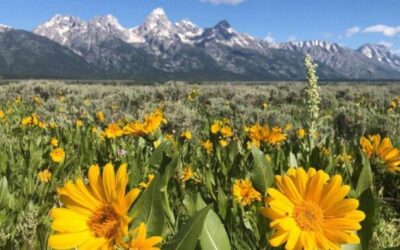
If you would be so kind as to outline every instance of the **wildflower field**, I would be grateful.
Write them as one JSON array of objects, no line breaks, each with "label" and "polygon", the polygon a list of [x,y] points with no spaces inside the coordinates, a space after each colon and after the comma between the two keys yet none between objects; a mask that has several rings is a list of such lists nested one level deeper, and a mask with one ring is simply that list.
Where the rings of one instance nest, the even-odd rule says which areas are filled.
[{"label": "wildflower field", "polygon": [[119,86],[66,84],[55,81],[25,81],[0,86],[0,249],[100,249],[165,250],[293,249],[399,249],[400,243],[400,176],[400,84],[330,84],[317,86],[314,65],[308,64],[309,82],[280,83],[265,85],[236,85],[224,84],[192,85],[176,82],[152,86]]}]

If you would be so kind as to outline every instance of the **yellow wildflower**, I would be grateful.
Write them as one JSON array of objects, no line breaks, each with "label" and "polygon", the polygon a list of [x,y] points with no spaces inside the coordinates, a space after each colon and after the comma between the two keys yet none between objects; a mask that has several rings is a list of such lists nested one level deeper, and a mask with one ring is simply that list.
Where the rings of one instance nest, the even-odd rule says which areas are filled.
[{"label": "yellow wildflower", "polygon": [[75,122],[76,127],[83,127],[83,121],[79,119],[78,118]]},{"label": "yellow wildflower", "polygon": [[46,183],[50,181],[51,179],[52,174],[51,173],[48,169],[46,169],[44,170],[39,172],[38,174],[38,178],[41,183]]},{"label": "yellow wildflower", "polygon": [[232,128],[228,126],[225,126],[221,128],[220,131],[221,135],[226,138],[232,137],[233,136],[233,132]]},{"label": "yellow wildflower", "polygon": [[378,164],[385,166],[387,171],[393,173],[400,172],[400,149],[393,147],[390,138],[386,137],[382,140],[380,134],[369,136],[369,138],[363,137],[360,138],[360,144],[362,149],[368,156],[371,160],[375,156],[378,160]]},{"label": "yellow wildflower", "polygon": [[212,134],[217,134],[221,129],[221,121],[214,121],[214,123],[212,124],[210,129]]},{"label": "yellow wildflower", "polygon": [[298,138],[301,139],[303,139],[304,138],[306,133],[304,129],[303,128],[299,128],[301,129],[298,129],[296,133]]},{"label": "yellow wildflower", "polygon": [[61,148],[57,148],[53,150],[52,150],[50,154],[51,158],[54,162],[59,163],[63,161],[64,161],[65,157],[65,151]]},{"label": "yellow wildflower", "polygon": [[188,130],[184,131],[181,133],[181,136],[183,139],[190,140],[192,139],[192,133]]},{"label": "yellow wildflower", "polygon": [[213,150],[213,145],[211,141],[209,140],[205,140],[207,141],[202,142],[203,149],[209,154],[211,154]]},{"label": "yellow wildflower", "polygon": [[235,180],[232,190],[232,192],[233,198],[243,206],[247,206],[251,204],[256,201],[261,201],[261,194],[256,190],[254,188],[251,181],[247,179],[237,179],[239,180]]},{"label": "yellow wildflower", "polygon": [[278,247],[285,244],[285,249],[329,249],[340,250],[340,244],[359,244],[360,240],[356,233],[356,231],[361,229],[360,221],[365,220],[365,214],[361,211],[357,209],[359,202],[355,199],[345,198],[351,189],[348,185],[342,185],[342,176],[336,175],[331,178],[322,170],[317,171],[313,168],[310,168],[307,173],[303,168],[290,168],[286,175],[276,175],[275,180],[277,188],[268,188],[267,192],[269,196],[265,199],[265,207],[261,209],[261,214],[271,220],[270,226],[274,229],[275,233],[269,240],[270,245],[274,247]]},{"label": "yellow wildflower", "polygon": [[106,138],[110,139],[114,139],[119,137],[123,135],[123,130],[115,123],[110,123],[106,129],[105,128],[104,134]]},{"label": "yellow wildflower", "polygon": [[59,142],[57,138],[53,137],[52,139],[51,137],[50,144],[54,147],[58,147]]},{"label": "yellow wildflower", "polygon": [[219,142],[220,146],[224,148],[229,145],[229,141],[225,140],[226,139],[223,139],[219,140]]},{"label": "yellow wildflower", "polygon": [[22,127],[23,126],[27,126],[32,125],[32,117],[30,116],[26,117],[24,117],[21,122]]},{"label": "yellow wildflower", "polygon": [[180,178],[183,181],[181,182],[185,182],[189,180],[193,177],[193,172],[191,166],[187,166],[189,167],[185,167],[183,170],[183,172]]},{"label": "yellow wildflower", "polygon": [[145,118],[143,122],[135,121],[128,124],[123,128],[124,134],[128,135],[137,136],[142,136],[149,135],[157,131],[158,127],[159,128],[163,122],[165,123],[166,121],[162,112],[159,108],[147,116]]},{"label": "yellow wildflower", "polygon": [[103,112],[102,111],[98,111],[100,112],[97,112],[96,116],[97,118],[100,122],[104,122],[105,120],[105,116]]},{"label": "yellow wildflower", "polygon": [[53,220],[52,229],[56,232],[48,238],[48,243],[51,249],[91,249],[96,250],[100,249],[109,250],[114,249],[115,245],[122,247],[126,244],[122,241],[128,234],[128,227],[131,220],[127,214],[132,205],[140,193],[140,189],[135,188],[126,193],[126,188],[128,180],[126,164],[121,165],[116,174],[113,165],[109,163],[103,169],[102,175],[98,166],[94,165],[89,168],[88,177],[89,182],[86,184],[80,177],[74,183],[70,181],[57,190],[64,208],[53,208],[50,213]]}]

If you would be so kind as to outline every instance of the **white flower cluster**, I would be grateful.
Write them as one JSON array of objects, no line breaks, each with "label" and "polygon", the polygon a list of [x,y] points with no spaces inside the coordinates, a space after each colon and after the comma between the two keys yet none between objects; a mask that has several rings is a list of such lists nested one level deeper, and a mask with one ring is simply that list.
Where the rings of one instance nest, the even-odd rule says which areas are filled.
[{"label": "white flower cluster", "polygon": [[317,136],[319,112],[320,97],[319,95],[318,78],[316,74],[317,64],[314,64],[312,57],[310,55],[306,55],[305,60],[305,65],[307,77],[307,81],[308,83],[306,91],[307,95],[307,99],[306,101],[308,106],[309,130],[311,142]]}]

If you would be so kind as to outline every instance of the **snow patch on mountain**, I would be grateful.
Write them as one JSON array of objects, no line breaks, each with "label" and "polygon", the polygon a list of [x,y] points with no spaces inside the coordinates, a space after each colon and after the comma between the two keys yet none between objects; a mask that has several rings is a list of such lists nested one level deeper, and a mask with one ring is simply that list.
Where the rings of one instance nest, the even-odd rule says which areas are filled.
[{"label": "snow patch on mountain", "polygon": [[312,40],[308,41],[295,41],[281,44],[281,48],[292,50],[303,50],[315,48],[323,49],[330,52],[331,53],[336,53],[339,51],[340,47],[338,44],[325,41],[315,40]]},{"label": "snow patch on mountain", "polygon": [[390,65],[392,67],[400,70],[400,55],[399,55],[395,53],[387,46],[380,44],[366,44],[357,49],[359,52],[368,58],[372,60],[376,60],[383,63]]},{"label": "snow patch on mountain", "polygon": [[0,32],[4,32],[12,29],[12,27],[2,24],[0,24]]}]

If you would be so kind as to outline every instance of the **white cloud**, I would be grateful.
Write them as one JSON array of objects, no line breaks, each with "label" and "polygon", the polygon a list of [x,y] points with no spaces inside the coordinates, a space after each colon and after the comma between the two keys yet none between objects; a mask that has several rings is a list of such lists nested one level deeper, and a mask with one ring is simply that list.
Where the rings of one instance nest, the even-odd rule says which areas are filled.
[{"label": "white cloud", "polygon": [[361,28],[357,26],[354,26],[346,30],[346,36],[349,37],[350,37],[355,34],[361,31]]},{"label": "white cloud", "polygon": [[386,36],[391,37],[395,36],[396,34],[400,33],[400,26],[394,27],[381,24],[377,24],[377,25],[370,26],[362,30],[363,33],[381,33]]},{"label": "white cloud", "polygon": [[243,2],[247,0],[201,0],[202,2],[206,2],[218,5],[219,4],[227,4],[234,5],[242,3]]},{"label": "white cloud", "polygon": [[381,41],[379,42],[378,43],[378,44],[383,45],[389,48],[391,48],[393,45],[393,43],[385,41]]}]

